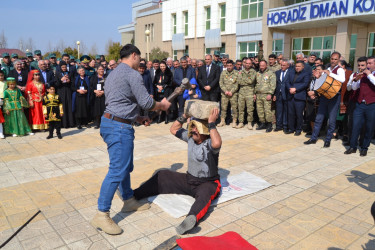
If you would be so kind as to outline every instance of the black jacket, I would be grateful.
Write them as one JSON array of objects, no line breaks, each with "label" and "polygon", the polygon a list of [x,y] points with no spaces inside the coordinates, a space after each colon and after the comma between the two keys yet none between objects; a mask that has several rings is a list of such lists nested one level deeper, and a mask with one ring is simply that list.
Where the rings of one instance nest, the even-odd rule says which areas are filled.
[{"label": "black jacket", "polygon": [[40,80],[41,82],[47,84],[45,83],[55,84],[55,76],[52,70],[46,70],[46,82],[43,76],[43,74],[41,70],[39,70],[40,74]]},{"label": "black jacket", "polygon": [[219,86],[220,74],[221,74],[220,67],[216,65],[212,64],[211,65],[210,73],[207,79],[206,66],[206,65],[203,66],[199,68],[198,73],[198,77],[197,81],[201,90],[205,90],[204,89],[205,86],[209,86],[211,87],[211,91],[215,92],[219,92],[220,90]]},{"label": "black jacket", "polygon": [[[23,80],[19,79],[19,75],[15,68],[14,70],[11,70],[8,76],[8,77],[12,77],[15,78],[17,86],[25,87],[27,83],[28,74],[27,70],[21,70],[20,78]],[[20,80],[22,81],[19,81]]]}]

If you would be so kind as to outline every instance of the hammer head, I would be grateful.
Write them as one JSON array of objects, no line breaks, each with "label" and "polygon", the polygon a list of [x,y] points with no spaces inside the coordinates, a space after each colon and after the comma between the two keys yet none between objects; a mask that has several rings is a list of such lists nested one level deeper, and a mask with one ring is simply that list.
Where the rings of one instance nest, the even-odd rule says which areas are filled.
[{"label": "hammer head", "polygon": [[192,88],[191,87],[191,86],[190,82],[188,78],[186,78],[182,79],[182,81],[180,87],[184,89],[184,90]]}]

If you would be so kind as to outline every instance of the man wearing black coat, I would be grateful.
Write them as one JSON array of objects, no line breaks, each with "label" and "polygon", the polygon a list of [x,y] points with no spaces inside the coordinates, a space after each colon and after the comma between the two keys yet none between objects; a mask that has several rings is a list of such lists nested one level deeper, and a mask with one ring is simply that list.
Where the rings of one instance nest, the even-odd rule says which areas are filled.
[{"label": "man wearing black coat", "polygon": [[286,83],[287,90],[290,94],[290,98],[288,102],[288,123],[289,129],[288,133],[292,133],[295,132],[294,136],[298,136],[301,134],[303,123],[303,112],[305,107],[306,101],[306,90],[309,85],[311,77],[311,73],[305,69],[305,63],[302,61],[297,61],[295,67],[295,73],[291,82]]},{"label": "man wearing black coat", "polygon": [[294,75],[294,69],[290,68],[290,63],[286,58],[280,61],[281,69],[275,72],[276,76],[276,87],[273,98],[276,103],[276,127],[275,132],[282,130],[287,133],[288,127],[288,102],[289,90],[286,89],[287,82],[291,85],[292,78]]},{"label": "man wearing black coat", "polygon": [[40,78],[41,82],[45,84],[47,83],[51,84],[55,84],[55,76],[52,70],[47,70],[47,65],[46,61],[49,61],[47,60],[40,60],[38,61],[39,71],[41,76]]},{"label": "man wearing black coat", "polygon": [[199,68],[198,73],[198,77],[197,81],[201,90],[202,95],[202,99],[208,101],[212,101],[219,102],[220,92],[219,82],[220,78],[220,67],[214,64],[212,64],[212,56],[210,55],[206,55],[205,58],[205,63],[206,65]]}]

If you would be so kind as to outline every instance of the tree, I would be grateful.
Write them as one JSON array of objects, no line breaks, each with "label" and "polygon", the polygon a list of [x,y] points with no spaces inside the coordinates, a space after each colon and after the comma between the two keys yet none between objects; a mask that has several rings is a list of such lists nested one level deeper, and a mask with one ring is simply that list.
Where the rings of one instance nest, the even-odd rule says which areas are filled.
[{"label": "tree", "polygon": [[35,45],[32,38],[30,36],[29,38],[25,44],[25,46],[23,46],[31,52],[33,52]]},{"label": "tree", "polygon": [[66,53],[66,54],[74,56],[76,59],[78,56],[78,52],[77,48],[74,48],[74,49],[70,47],[68,47],[64,49],[64,53]]},{"label": "tree", "polygon": [[89,54],[92,55],[96,56],[94,55],[98,54],[97,50],[98,51],[96,43],[94,43],[91,47]]},{"label": "tree", "polygon": [[22,37],[20,38],[19,38],[18,42],[18,46],[17,46],[20,51],[25,51],[25,46],[24,48],[25,43]]},{"label": "tree", "polygon": [[150,54],[149,58],[152,62],[154,59],[158,59],[160,61],[164,59],[169,57],[169,53],[164,51],[160,51],[162,50],[158,47],[152,49]]},{"label": "tree", "polygon": [[61,52],[57,50],[51,50],[53,51],[46,52],[43,56],[43,58],[45,58],[50,57],[48,56],[52,53],[56,54],[56,58],[61,58]]},{"label": "tree", "polygon": [[4,30],[2,30],[2,33],[0,35],[0,48],[7,48],[7,39],[5,35]]},{"label": "tree", "polygon": [[112,60],[116,60],[120,59],[120,52],[122,48],[120,42],[114,42],[111,40],[109,40],[106,46],[107,47],[107,51],[108,55],[106,57],[107,61]]}]

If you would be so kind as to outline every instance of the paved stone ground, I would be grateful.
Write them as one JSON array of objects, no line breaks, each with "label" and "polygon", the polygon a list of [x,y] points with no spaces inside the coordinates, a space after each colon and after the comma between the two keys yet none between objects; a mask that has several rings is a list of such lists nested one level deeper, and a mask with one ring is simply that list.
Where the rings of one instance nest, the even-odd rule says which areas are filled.
[{"label": "paved stone ground", "polygon": [[[375,231],[369,210],[374,199],[375,185],[375,153],[373,145],[367,157],[356,155],[345,156],[341,141],[333,141],[330,149],[322,149],[323,142],[308,146],[303,145],[304,136],[297,137],[280,133],[265,133],[243,129],[239,130],[225,127],[219,129],[223,139],[223,146],[220,155],[220,168],[232,174],[248,171],[272,183],[272,187],[254,194],[230,201],[211,208],[200,224],[188,236],[199,235],[216,236],[228,231],[236,231],[252,244],[261,249],[375,249]],[[89,222],[95,212],[99,189],[108,167],[108,158],[106,147],[96,129],[79,130],[64,130],[63,140],[54,139],[46,140],[46,132],[30,136],[0,140],[0,244],[40,209],[41,213],[12,240],[4,249],[151,249],[176,234],[174,228],[183,218],[174,219],[152,203],[150,210],[136,213],[120,213],[121,201],[115,197],[111,214],[124,230],[121,236],[109,236],[93,228]],[[136,127],[135,154],[135,169],[132,175],[132,184],[135,188],[159,169],[164,168],[185,172],[187,162],[186,145],[169,134],[169,126],[159,124],[148,128]]]}]

